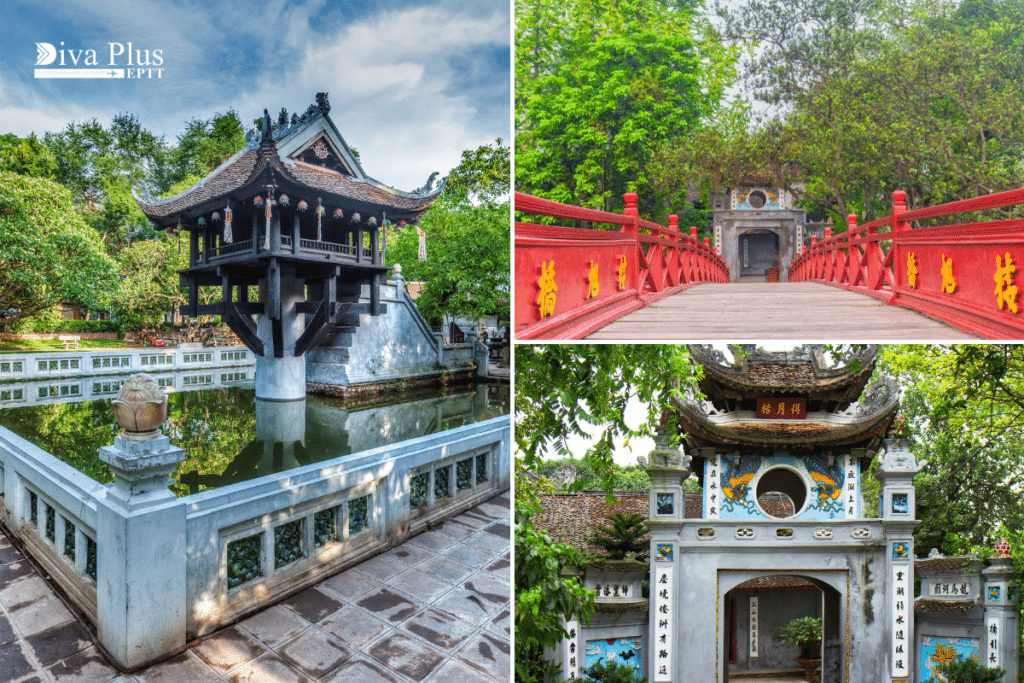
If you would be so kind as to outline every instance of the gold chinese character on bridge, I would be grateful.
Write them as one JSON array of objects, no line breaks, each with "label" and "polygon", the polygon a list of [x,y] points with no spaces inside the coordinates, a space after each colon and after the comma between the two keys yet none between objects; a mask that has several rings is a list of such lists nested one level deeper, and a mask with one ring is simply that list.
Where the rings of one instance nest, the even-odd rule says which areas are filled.
[{"label": "gold chinese character on bridge", "polygon": [[587,298],[593,298],[597,296],[599,291],[598,264],[595,260],[590,260],[590,268],[588,278],[588,289]]},{"label": "gold chinese character on bridge", "polygon": [[1005,253],[1005,264],[1001,263],[1001,256],[996,255],[997,268],[994,277],[996,286],[994,291],[1000,311],[1005,307],[1014,313],[1019,312],[1016,300],[1018,290],[1017,286],[1012,284],[1014,274],[1016,270],[1016,266],[1008,252]]},{"label": "gold chinese character on bridge", "polygon": [[954,293],[957,285],[953,275],[953,262],[952,258],[947,258],[945,254],[942,254],[942,265],[941,269],[942,281],[942,291],[950,294]]},{"label": "gold chinese character on bridge", "polygon": [[912,288],[916,288],[916,280],[918,272],[916,261],[916,257],[914,252],[909,252],[907,262],[907,274],[909,286]]},{"label": "gold chinese character on bridge", "polygon": [[554,261],[552,260],[549,265],[542,261],[541,266],[541,274],[536,284],[540,289],[536,304],[540,307],[540,315],[541,319],[553,315],[556,299],[557,286],[555,282],[555,278]]},{"label": "gold chinese character on bridge", "polygon": [[618,291],[625,291],[626,287],[626,269],[627,261],[626,256],[622,256],[619,261],[617,275]]}]

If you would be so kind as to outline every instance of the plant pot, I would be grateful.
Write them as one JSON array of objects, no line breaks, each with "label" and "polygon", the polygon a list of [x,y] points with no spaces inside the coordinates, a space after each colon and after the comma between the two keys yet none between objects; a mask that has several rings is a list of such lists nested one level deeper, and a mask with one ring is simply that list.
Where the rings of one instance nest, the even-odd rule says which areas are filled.
[{"label": "plant pot", "polygon": [[798,657],[795,660],[804,668],[806,679],[811,683],[817,683],[820,679],[821,659],[806,659]]}]

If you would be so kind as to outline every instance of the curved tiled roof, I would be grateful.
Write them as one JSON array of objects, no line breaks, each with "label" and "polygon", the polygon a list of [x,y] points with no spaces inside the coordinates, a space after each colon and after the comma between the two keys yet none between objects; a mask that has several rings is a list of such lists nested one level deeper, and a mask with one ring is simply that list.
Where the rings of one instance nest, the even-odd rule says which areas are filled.
[{"label": "curved tiled roof", "polygon": [[959,613],[968,611],[976,606],[976,602],[970,599],[958,600],[943,600],[920,597],[914,600],[914,611],[936,613]]},{"label": "curved tiled roof", "polygon": [[968,567],[979,559],[973,555],[966,555],[964,556],[940,557],[933,557],[915,560],[915,570],[949,571],[962,569]]}]

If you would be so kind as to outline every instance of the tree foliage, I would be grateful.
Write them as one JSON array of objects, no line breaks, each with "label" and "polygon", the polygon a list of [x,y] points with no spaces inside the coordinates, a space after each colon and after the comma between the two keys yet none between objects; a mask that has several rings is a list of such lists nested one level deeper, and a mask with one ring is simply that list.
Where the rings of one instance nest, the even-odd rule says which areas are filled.
[{"label": "tree foliage", "polygon": [[6,323],[35,314],[65,301],[88,307],[104,307],[117,288],[114,263],[106,254],[96,234],[76,215],[69,191],[50,180],[0,172],[0,311],[16,310],[19,315],[3,317]]},{"label": "tree foliage", "polygon": [[[516,375],[515,436],[517,449],[527,469],[537,469],[544,453],[572,456],[569,437],[596,437],[582,459],[601,474],[601,487],[608,495],[614,490],[613,455],[618,437],[654,436],[670,396],[678,396],[688,387],[695,389],[701,371],[699,365],[692,363],[685,346],[652,344],[618,345],[581,344],[554,344],[542,346],[519,345],[516,350]],[[645,422],[634,427],[626,422],[626,403],[634,396],[647,406],[648,411]]]},{"label": "tree foliage", "polygon": [[717,118],[725,89],[731,81],[735,53],[723,47],[689,3],[641,0],[553,3],[548,0],[516,0],[516,186],[521,190],[561,202],[608,209],[621,205],[621,195],[627,191],[641,192],[641,213],[662,212],[663,205],[650,191],[655,172],[651,162],[658,145],[681,138],[702,122]]},{"label": "tree foliage", "polygon": [[647,516],[637,513],[612,513],[605,518],[608,522],[605,526],[598,528],[590,540],[591,544],[605,550],[609,559],[614,560],[623,560],[629,552],[635,554],[636,558],[641,561],[647,557],[650,543],[649,530],[646,524]]},{"label": "tree foliage", "polygon": [[510,230],[508,197],[510,178],[509,148],[498,139],[495,144],[464,151],[459,165],[451,171],[443,195],[421,220],[418,227],[426,233],[427,260],[418,260],[419,240],[417,226],[407,226],[390,236],[385,259],[388,265],[402,264],[405,279],[424,283],[424,287],[416,303],[422,315],[433,324],[440,324],[445,316],[478,319],[493,315],[508,321],[510,309]]},{"label": "tree foliage", "polygon": [[38,177],[53,179],[56,175],[57,167],[56,160],[52,152],[39,141],[33,132],[28,138],[19,138],[12,134],[0,135],[0,171],[6,171],[25,176]]},{"label": "tree foliage", "polygon": [[156,238],[135,242],[120,255],[120,269],[121,281],[119,291],[114,303],[113,312],[121,322],[124,329],[134,331],[143,331],[158,324],[163,313],[186,302],[185,292],[180,286],[177,270],[187,267],[187,258],[177,251],[176,243],[165,233],[160,233]]}]

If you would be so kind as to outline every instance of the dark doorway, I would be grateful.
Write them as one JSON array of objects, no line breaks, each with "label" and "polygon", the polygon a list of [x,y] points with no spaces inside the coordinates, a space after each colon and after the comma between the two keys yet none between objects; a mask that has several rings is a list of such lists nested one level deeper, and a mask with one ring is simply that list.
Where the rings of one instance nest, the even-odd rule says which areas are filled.
[{"label": "dark doorway", "polygon": [[739,258],[741,275],[764,275],[768,269],[779,265],[779,237],[775,232],[765,229],[754,229],[741,234],[739,238]]}]

